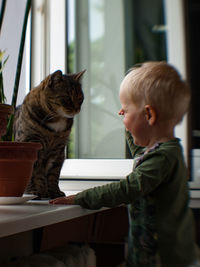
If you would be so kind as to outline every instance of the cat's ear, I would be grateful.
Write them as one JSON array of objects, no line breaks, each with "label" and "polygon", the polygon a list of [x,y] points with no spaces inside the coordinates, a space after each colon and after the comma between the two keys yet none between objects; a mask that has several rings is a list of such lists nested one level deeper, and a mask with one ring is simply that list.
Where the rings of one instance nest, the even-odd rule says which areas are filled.
[{"label": "cat's ear", "polygon": [[70,74],[70,76],[74,79],[78,81],[81,81],[82,78],[84,73],[87,71],[85,70],[82,71],[77,73]]},{"label": "cat's ear", "polygon": [[56,71],[50,75],[50,77],[48,85],[51,86],[56,82],[60,81],[62,78],[62,71],[58,70]]}]

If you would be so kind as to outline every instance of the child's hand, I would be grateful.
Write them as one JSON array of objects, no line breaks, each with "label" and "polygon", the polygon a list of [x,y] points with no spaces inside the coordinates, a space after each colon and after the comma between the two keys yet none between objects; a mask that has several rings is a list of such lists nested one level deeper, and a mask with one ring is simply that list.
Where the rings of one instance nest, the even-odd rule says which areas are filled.
[{"label": "child's hand", "polygon": [[50,200],[49,203],[52,204],[65,204],[74,205],[75,203],[75,195],[71,195],[66,197],[61,197],[54,199]]}]

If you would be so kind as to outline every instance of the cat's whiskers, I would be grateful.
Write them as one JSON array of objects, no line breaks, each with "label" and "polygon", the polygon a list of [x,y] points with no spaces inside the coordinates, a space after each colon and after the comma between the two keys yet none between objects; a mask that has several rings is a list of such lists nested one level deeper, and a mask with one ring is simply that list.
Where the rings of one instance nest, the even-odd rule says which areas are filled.
[{"label": "cat's whiskers", "polygon": [[[52,112],[48,114],[47,115],[42,121],[43,125],[45,123],[47,127],[48,127],[54,131],[56,132],[60,132],[65,130],[66,128],[66,118],[73,118],[73,115],[68,115],[65,113],[64,113],[62,109],[58,109],[56,114]],[[54,121],[55,120],[51,121],[51,120],[56,118],[57,116],[58,120]]]},{"label": "cat's whiskers", "polygon": [[68,113],[64,112],[62,108],[59,108],[57,111],[59,115],[63,117],[64,118],[72,118],[76,115],[72,113],[70,114],[66,114]]},{"label": "cat's whiskers", "polygon": [[67,114],[63,116],[66,118],[73,118],[75,116],[73,115],[69,115]]},{"label": "cat's whiskers", "polygon": [[46,115],[41,122],[42,123],[44,123],[55,118],[55,114],[54,113],[50,113]]}]

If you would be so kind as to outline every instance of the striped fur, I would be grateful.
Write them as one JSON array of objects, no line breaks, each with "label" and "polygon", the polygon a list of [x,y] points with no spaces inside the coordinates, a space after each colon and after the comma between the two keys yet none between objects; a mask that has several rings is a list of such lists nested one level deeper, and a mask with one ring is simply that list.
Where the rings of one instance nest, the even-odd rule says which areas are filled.
[{"label": "striped fur", "polygon": [[84,71],[79,73],[67,75],[63,75],[61,71],[57,71],[44,79],[39,86],[33,88],[25,98],[21,106],[18,107],[15,114],[14,131],[16,141],[37,142],[41,143],[43,147],[39,152],[38,159],[35,164],[32,177],[26,189],[26,193],[35,194],[40,198],[53,198],[65,195],[60,190],[58,184],[60,172],[65,156],[65,147],[69,137],[73,123],[73,117],[80,112],[81,106],[84,98],[80,81]]}]

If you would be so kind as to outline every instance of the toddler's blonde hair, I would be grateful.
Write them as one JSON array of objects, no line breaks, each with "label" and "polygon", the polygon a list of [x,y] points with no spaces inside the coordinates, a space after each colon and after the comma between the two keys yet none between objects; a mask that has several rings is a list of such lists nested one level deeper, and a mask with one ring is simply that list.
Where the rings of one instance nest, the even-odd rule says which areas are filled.
[{"label": "toddler's blonde hair", "polygon": [[150,105],[156,110],[159,120],[173,120],[176,124],[180,122],[187,111],[189,106],[190,98],[190,89],[187,83],[183,81],[177,70],[172,66],[163,61],[161,62],[147,62],[140,65],[132,68],[128,74],[127,74],[122,82],[121,87],[124,87],[127,91],[131,100],[136,105],[139,107],[144,108],[145,105]]}]

